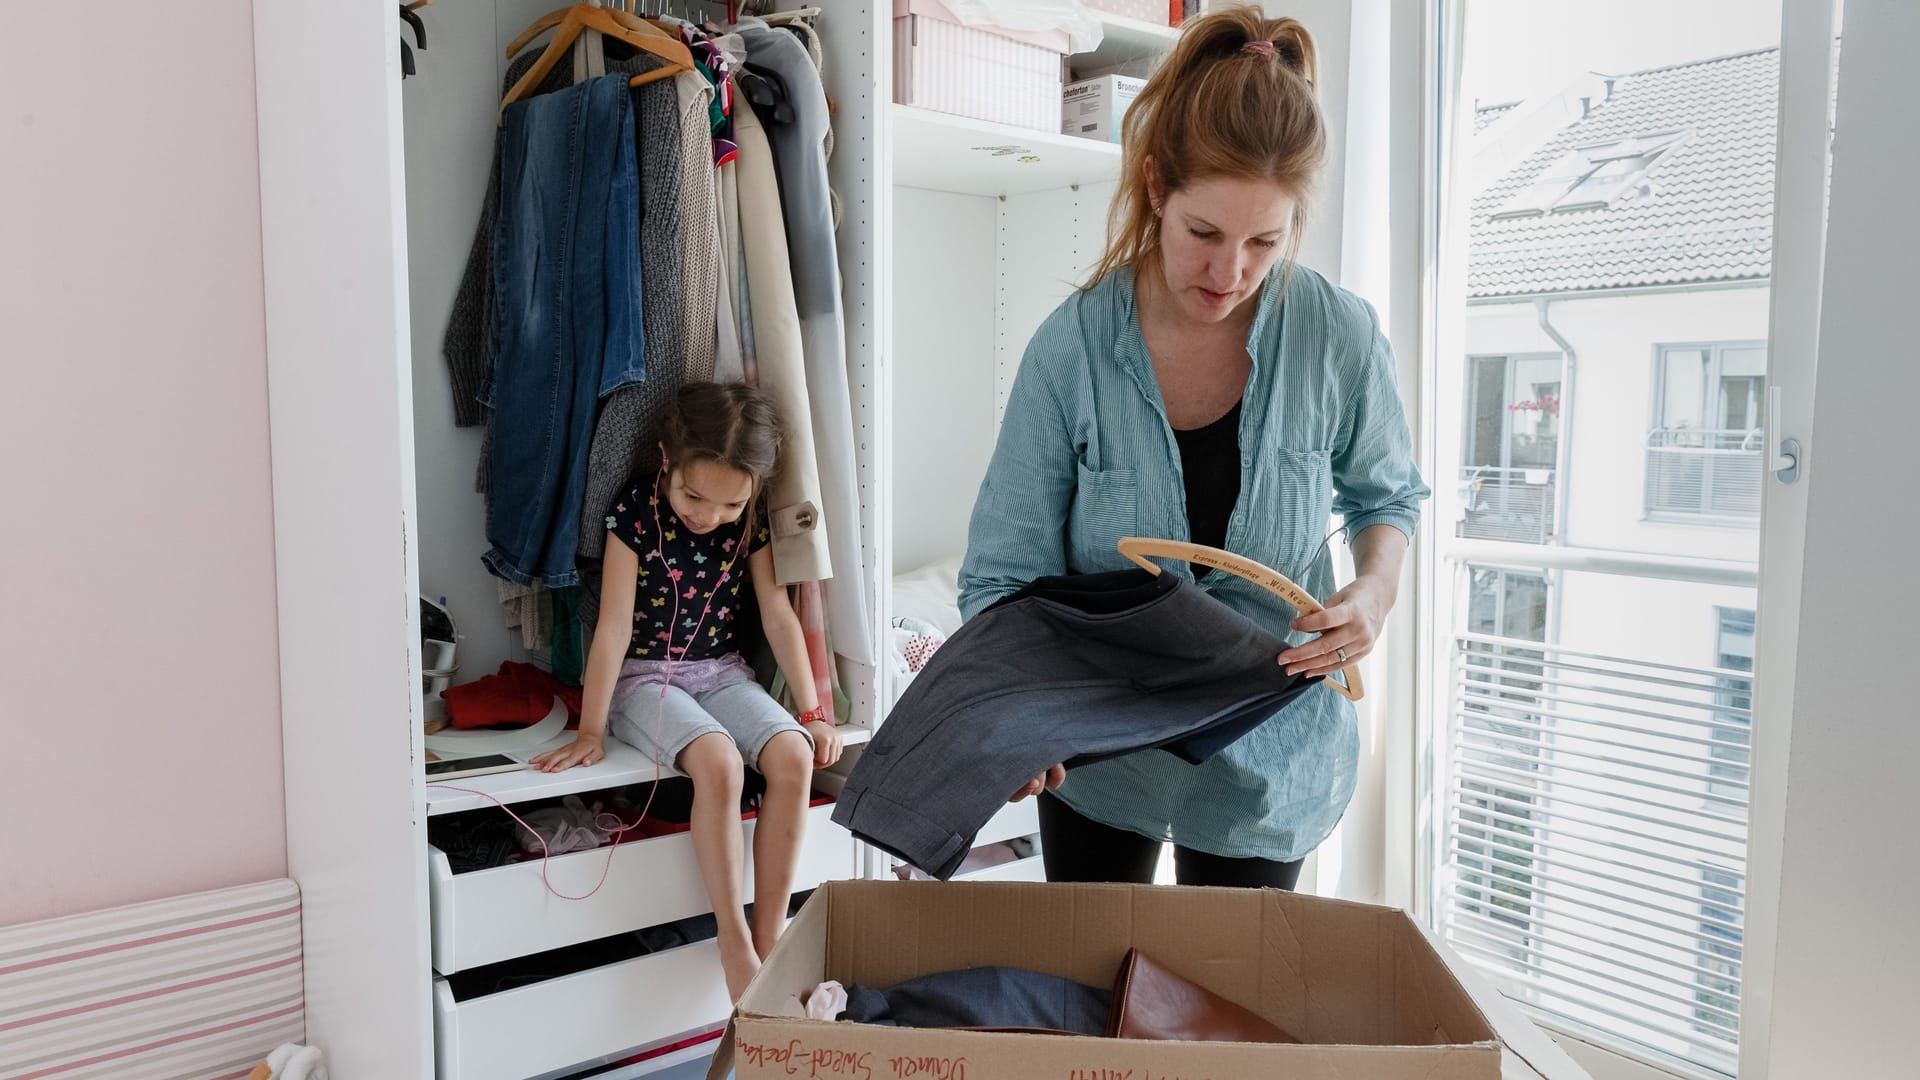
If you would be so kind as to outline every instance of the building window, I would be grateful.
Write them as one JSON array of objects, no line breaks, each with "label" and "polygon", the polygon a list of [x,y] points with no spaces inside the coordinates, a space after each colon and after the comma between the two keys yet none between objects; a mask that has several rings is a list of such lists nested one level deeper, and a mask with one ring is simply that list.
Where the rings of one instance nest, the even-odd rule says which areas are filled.
[{"label": "building window", "polygon": [[1641,179],[1664,157],[1686,141],[1685,131],[1673,131],[1625,139],[1614,140],[1577,147],[1556,160],[1523,192],[1492,217],[1497,218],[1520,217],[1588,209],[1605,209],[1640,184]]},{"label": "building window", "polygon": [[1722,671],[1748,673],[1744,676],[1723,674],[1716,678],[1720,689],[1715,696],[1716,708],[1709,767],[1709,793],[1746,800],[1750,768],[1752,685],[1755,649],[1755,617],[1753,611],[1719,608],[1715,663]]},{"label": "building window", "polygon": [[1468,630],[1475,634],[1539,642],[1546,641],[1548,624],[1549,581],[1544,573],[1491,567],[1471,567]]},{"label": "building window", "polygon": [[1472,357],[1468,362],[1468,393],[1461,482],[1464,512],[1456,533],[1464,537],[1545,544],[1554,534],[1558,451],[1562,417],[1563,358],[1558,354],[1537,355]]},{"label": "building window", "polygon": [[1657,357],[1654,414],[1648,441],[1646,509],[1653,518],[1716,518],[1756,525],[1760,507],[1764,434],[1762,410],[1767,350],[1763,343],[1744,343],[1660,346]]},{"label": "building window", "polygon": [[[1478,643],[1463,655],[1460,754],[1484,769],[1468,769],[1460,776],[1457,797],[1459,819],[1453,834],[1453,857],[1458,870],[1458,911],[1469,926],[1478,928],[1481,945],[1522,966],[1534,964],[1532,933],[1536,911],[1536,782],[1528,776],[1540,770],[1539,741],[1535,733],[1544,652],[1506,643]],[[1468,629],[1471,634],[1527,642],[1546,641],[1550,582],[1543,573],[1473,566],[1469,570]]]},{"label": "building window", "polygon": [[1743,939],[1743,883],[1741,874],[1726,869],[1707,868],[1702,871],[1701,901],[1699,905],[1697,973],[1693,1017],[1699,1033],[1732,1042],[1737,1038]]}]

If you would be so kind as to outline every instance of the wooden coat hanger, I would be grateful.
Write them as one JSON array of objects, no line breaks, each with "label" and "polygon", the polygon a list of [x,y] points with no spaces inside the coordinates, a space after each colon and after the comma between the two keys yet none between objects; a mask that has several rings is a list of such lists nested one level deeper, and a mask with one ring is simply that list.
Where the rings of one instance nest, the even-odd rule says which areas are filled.
[{"label": "wooden coat hanger", "polygon": [[538,60],[507,93],[502,100],[497,122],[503,122],[505,108],[513,102],[530,95],[584,30],[594,30],[667,61],[665,66],[633,76],[628,85],[637,87],[687,71],[695,70],[691,52],[678,39],[655,26],[624,11],[582,3],[551,12],[537,20],[508,46],[507,55],[513,57],[542,32],[553,28],[554,36]]},{"label": "wooden coat hanger", "polygon": [[[1258,562],[1230,552],[1194,543],[1141,537],[1129,537],[1118,541],[1117,548],[1121,554],[1156,576],[1163,571],[1151,561],[1152,557],[1172,558],[1230,573],[1273,593],[1303,615],[1319,612],[1325,607],[1310,594],[1285,576]],[[1350,700],[1357,701],[1363,697],[1364,690],[1356,665],[1349,665],[1340,670],[1344,681],[1329,679],[1327,685]]]}]

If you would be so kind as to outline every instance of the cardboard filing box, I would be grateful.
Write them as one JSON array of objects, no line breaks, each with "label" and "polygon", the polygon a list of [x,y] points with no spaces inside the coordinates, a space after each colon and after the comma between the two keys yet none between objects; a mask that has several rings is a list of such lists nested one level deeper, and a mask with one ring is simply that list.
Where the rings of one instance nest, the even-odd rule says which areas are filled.
[{"label": "cardboard filing box", "polygon": [[1124,116],[1145,85],[1146,79],[1111,74],[1072,83],[1063,90],[1062,134],[1119,144]]},{"label": "cardboard filing box", "polygon": [[[1107,885],[848,881],[825,884],[808,901],[738,1005],[709,1077],[766,1080],[796,1076],[894,1080],[1344,1080],[1585,1080],[1586,1075],[1491,991],[1469,992],[1429,937],[1398,910],[1270,891]],[[882,988],[915,976],[981,965],[1017,966],[1109,987],[1128,948],[1136,946],[1169,968],[1306,1039],[1313,1045],[1182,1043],[900,1028],[807,1020],[800,998],[825,979]],[[1483,1006],[1504,1014],[1497,1026]]]}]

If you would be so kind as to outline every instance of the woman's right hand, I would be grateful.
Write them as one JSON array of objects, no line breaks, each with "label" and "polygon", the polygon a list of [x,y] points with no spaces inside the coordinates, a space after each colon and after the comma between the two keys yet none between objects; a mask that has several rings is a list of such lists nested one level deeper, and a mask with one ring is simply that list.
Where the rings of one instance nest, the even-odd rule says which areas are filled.
[{"label": "woman's right hand", "polygon": [[1055,765],[1042,774],[1036,776],[1025,785],[1009,799],[1009,803],[1016,803],[1032,796],[1036,796],[1043,792],[1056,789],[1064,782],[1065,776],[1064,765]]},{"label": "woman's right hand", "polygon": [[569,745],[535,756],[529,763],[536,770],[548,773],[557,773],[581,765],[593,765],[604,759],[604,736],[581,733]]}]

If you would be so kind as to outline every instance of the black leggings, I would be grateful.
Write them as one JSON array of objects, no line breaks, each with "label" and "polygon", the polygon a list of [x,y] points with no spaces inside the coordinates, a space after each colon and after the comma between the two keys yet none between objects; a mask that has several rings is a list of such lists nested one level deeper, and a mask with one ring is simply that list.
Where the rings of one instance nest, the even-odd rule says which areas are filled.
[{"label": "black leggings", "polygon": [[[1050,793],[1041,794],[1038,807],[1045,871],[1049,882],[1107,882],[1152,884],[1164,842],[1126,830],[1114,828],[1087,818]],[[1176,881],[1182,885],[1277,888],[1290,891],[1295,887],[1301,870],[1302,860],[1285,862],[1256,858],[1230,858],[1175,846]]]}]

